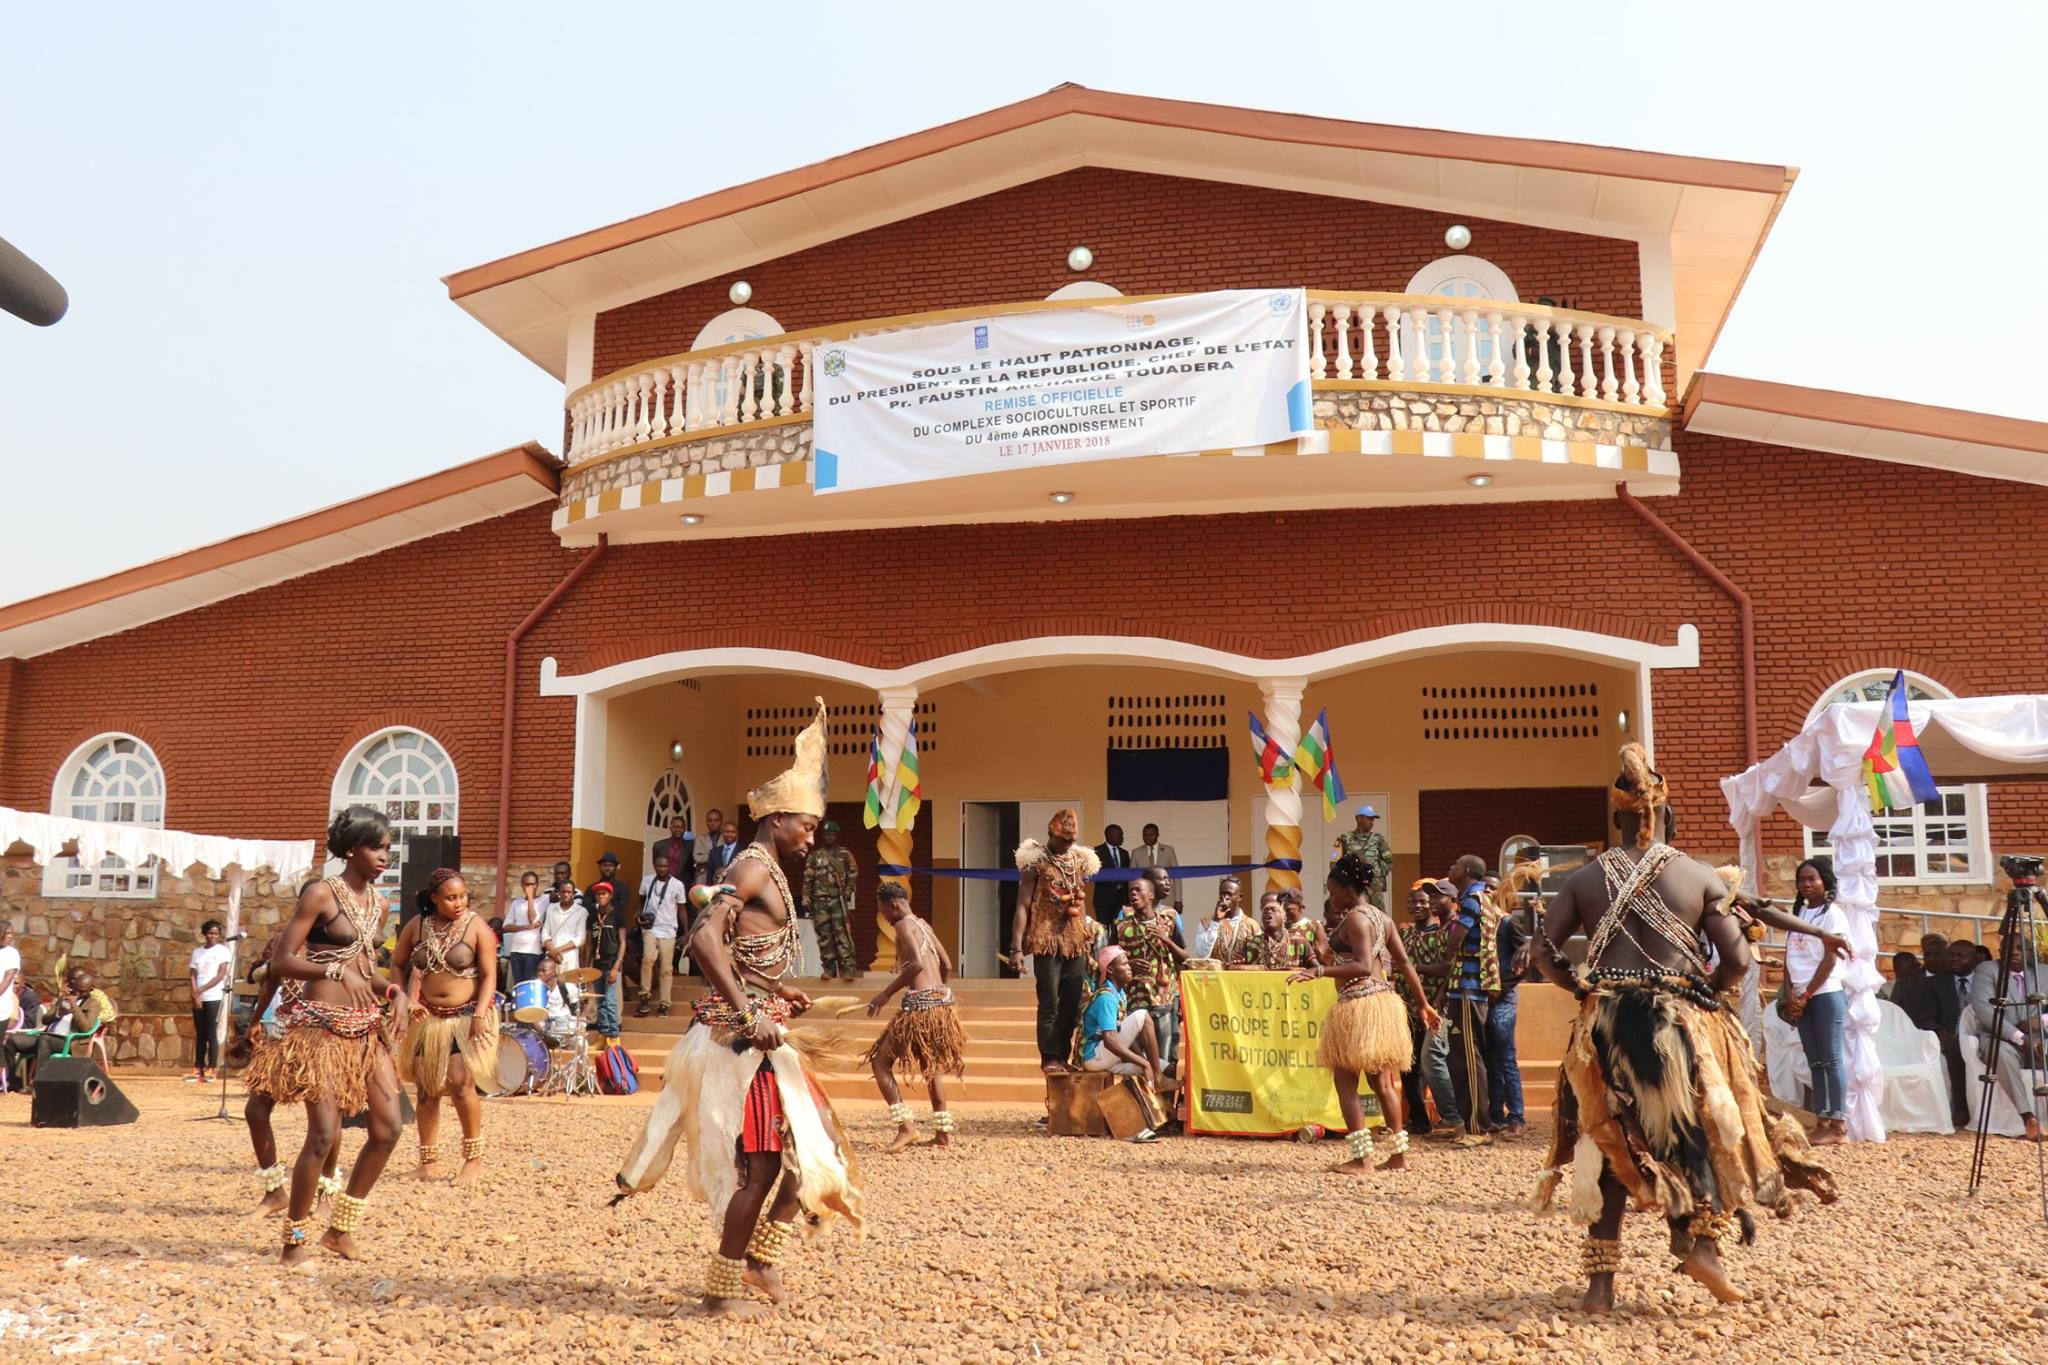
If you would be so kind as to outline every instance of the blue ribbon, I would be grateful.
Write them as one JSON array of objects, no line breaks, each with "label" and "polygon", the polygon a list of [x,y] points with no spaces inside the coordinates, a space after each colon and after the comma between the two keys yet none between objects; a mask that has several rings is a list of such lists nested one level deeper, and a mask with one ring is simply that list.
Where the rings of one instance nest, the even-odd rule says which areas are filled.
[{"label": "blue ribbon", "polygon": [[[1019,879],[1019,871],[1014,868],[940,868],[882,864],[877,869],[878,875],[885,877],[922,876],[992,882],[1013,882]],[[1300,859],[1274,859],[1256,863],[1170,867],[1167,872],[1176,880],[1217,877],[1255,871],[1284,871],[1299,872],[1303,865]],[[1093,878],[1094,882],[1111,883],[1134,881],[1143,875],[1143,869],[1142,868],[1104,869]]]}]

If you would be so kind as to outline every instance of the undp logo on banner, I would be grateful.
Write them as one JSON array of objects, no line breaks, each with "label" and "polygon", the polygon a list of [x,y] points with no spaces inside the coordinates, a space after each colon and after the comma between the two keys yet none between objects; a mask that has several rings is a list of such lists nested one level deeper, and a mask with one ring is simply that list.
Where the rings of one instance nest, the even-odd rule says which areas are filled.
[{"label": "undp logo on banner", "polygon": [[985,325],[978,325],[974,327],[973,334],[974,349],[978,351],[989,349],[989,327]]}]

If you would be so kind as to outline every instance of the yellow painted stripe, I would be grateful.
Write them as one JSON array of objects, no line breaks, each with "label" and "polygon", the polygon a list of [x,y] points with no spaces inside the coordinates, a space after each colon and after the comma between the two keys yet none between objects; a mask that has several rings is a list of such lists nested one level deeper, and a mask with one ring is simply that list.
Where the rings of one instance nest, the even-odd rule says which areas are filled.
[{"label": "yellow painted stripe", "polygon": [[1621,448],[1622,468],[1632,472],[1648,472],[1650,465],[1648,448],[1637,446],[1625,446]]},{"label": "yellow painted stripe", "polygon": [[756,485],[756,467],[746,466],[731,472],[731,480],[728,491],[733,492],[753,491]]},{"label": "yellow painted stripe", "polygon": [[1483,434],[1466,432],[1452,434],[1452,452],[1454,456],[1468,458],[1484,458],[1485,448]]},{"label": "yellow painted stripe", "polygon": [[683,496],[686,500],[704,497],[705,492],[706,476],[699,474],[686,476],[683,481]]},{"label": "yellow painted stripe", "polygon": [[1391,433],[1393,438],[1392,453],[1396,455],[1419,456],[1423,453],[1423,433],[1415,430],[1397,430]]},{"label": "yellow painted stripe", "polygon": [[1326,433],[1329,439],[1328,450],[1334,454],[1357,454],[1362,452],[1362,437],[1364,433],[1357,429],[1332,429]]},{"label": "yellow painted stripe", "polygon": [[1581,442],[1571,442],[1566,447],[1567,462],[1572,464],[1597,467],[1597,451],[1594,444]]},{"label": "yellow painted stripe", "polygon": [[1538,436],[1527,436],[1519,435],[1510,438],[1513,458],[1520,461],[1531,461],[1540,462],[1542,458],[1542,438]]}]

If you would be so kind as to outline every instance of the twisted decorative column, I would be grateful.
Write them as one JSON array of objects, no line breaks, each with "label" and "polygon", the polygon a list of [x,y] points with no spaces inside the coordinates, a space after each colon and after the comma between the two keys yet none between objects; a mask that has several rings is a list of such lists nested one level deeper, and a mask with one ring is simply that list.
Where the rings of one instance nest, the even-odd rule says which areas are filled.
[{"label": "twisted decorative column", "polygon": [[[1291,757],[1300,737],[1300,708],[1306,680],[1301,678],[1261,679],[1260,694],[1267,734],[1289,758],[1290,772],[1286,782],[1269,787],[1265,799],[1267,860],[1292,860],[1298,863],[1301,858],[1301,801],[1298,776],[1292,772]],[[1299,889],[1301,883],[1298,871],[1277,869],[1268,871],[1266,889]]]},{"label": "twisted decorative column", "polygon": [[[879,694],[880,707],[881,760],[886,788],[895,771],[905,746],[919,693],[914,687],[883,689]],[[882,813],[877,835],[878,858],[884,865],[911,866],[912,859],[913,831],[894,829],[896,814],[893,800]],[[892,973],[898,966],[894,929],[876,914],[877,947],[869,970]],[[882,879],[908,886],[907,876],[891,876]]]}]

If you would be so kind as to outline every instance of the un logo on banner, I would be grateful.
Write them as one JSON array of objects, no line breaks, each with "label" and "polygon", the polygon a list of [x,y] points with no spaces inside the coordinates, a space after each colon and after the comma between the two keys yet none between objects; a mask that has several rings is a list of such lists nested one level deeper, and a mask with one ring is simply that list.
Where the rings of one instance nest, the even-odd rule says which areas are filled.
[{"label": "un logo on banner", "polygon": [[822,368],[825,375],[835,377],[842,375],[845,371],[846,365],[846,359],[843,350],[829,350],[824,354]]},{"label": "un logo on banner", "polygon": [[973,330],[973,339],[974,349],[978,351],[989,349],[989,327],[985,325],[976,325]]},{"label": "un logo on banner", "polygon": [[1270,309],[1276,314],[1284,313],[1291,308],[1293,300],[1290,293],[1276,293],[1270,297],[1269,302]]}]

